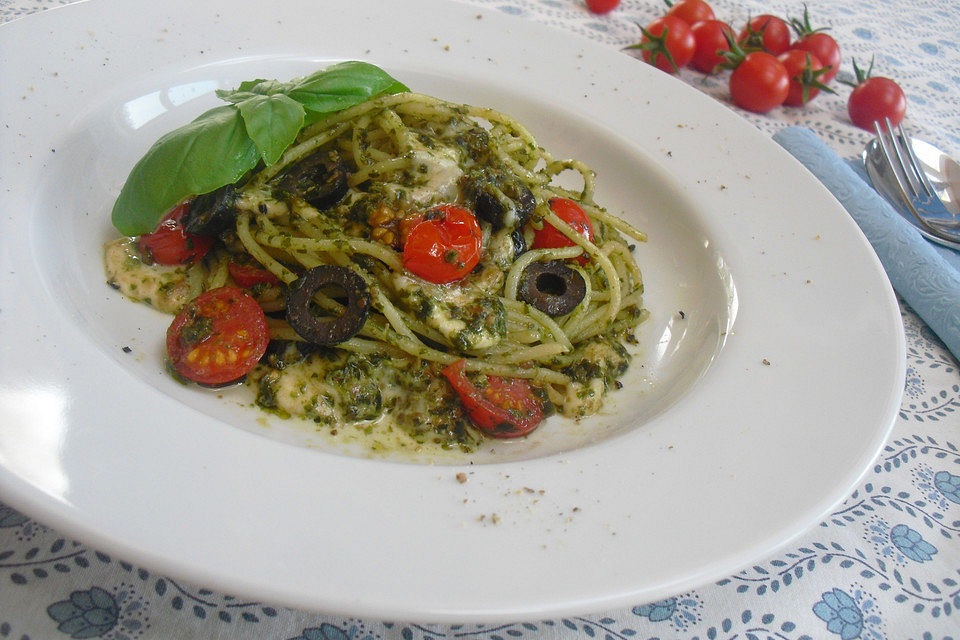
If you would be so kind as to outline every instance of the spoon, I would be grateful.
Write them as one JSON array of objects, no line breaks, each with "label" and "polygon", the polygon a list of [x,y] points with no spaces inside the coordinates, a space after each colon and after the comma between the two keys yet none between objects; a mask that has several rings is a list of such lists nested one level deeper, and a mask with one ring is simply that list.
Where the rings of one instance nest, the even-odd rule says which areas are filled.
[{"label": "spoon", "polygon": [[[910,142],[921,167],[931,184],[948,210],[954,213],[960,213],[960,164],[929,143],[911,137]],[[868,143],[861,155],[866,171],[875,189],[909,222],[928,240],[960,251],[960,243],[943,239],[931,234],[921,227],[901,202],[896,180],[876,138]]]}]

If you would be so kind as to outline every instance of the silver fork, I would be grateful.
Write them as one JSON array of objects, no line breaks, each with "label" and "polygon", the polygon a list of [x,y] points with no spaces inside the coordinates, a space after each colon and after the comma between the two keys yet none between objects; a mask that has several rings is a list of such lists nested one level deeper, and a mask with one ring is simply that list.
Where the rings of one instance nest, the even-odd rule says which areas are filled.
[{"label": "silver fork", "polygon": [[881,150],[895,178],[901,198],[912,215],[927,232],[949,242],[960,242],[960,219],[946,208],[926,176],[901,125],[897,125],[895,134],[889,118],[884,119],[885,130],[878,120],[874,122],[874,127]]}]

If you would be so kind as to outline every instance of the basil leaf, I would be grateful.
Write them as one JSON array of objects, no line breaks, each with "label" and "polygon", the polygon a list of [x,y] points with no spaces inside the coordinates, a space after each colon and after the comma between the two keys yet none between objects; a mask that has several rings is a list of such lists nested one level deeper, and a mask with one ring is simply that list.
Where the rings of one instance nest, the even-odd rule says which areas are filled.
[{"label": "basil leaf", "polygon": [[261,156],[266,165],[272,165],[279,159],[283,152],[293,141],[303,126],[305,113],[304,108],[297,102],[283,94],[269,95],[256,95],[240,102],[237,106],[244,122],[247,134],[254,141]]},{"label": "basil leaf", "polygon": [[267,96],[285,92],[290,87],[290,83],[285,83],[274,80],[257,79],[255,80],[242,82],[236,90],[216,90],[216,95],[220,98],[229,102],[236,103],[254,95],[265,95]]},{"label": "basil leaf", "polygon": [[225,101],[235,104],[247,99],[262,94],[257,94],[249,91],[231,90],[223,90],[217,89],[215,93],[217,97]]},{"label": "basil leaf", "polygon": [[238,180],[256,165],[260,156],[256,146],[247,133],[238,109],[230,104],[207,111],[192,122],[161,137],[133,168],[114,205],[112,215],[113,224],[123,235],[134,236],[153,231],[164,213],[187,197],[208,192]]},{"label": "basil leaf", "polygon": [[306,124],[317,122],[328,114],[353,106],[378,95],[408,91],[407,87],[370,63],[352,61],[337,64],[304,77],[287,82],[259,79],[243,82],[233,91],[218,90],[215,95],[232,104],[209,110],[193,122],[162,137],[136,165],[127,180],[114,206],[112,215],[114,226],[124,235],[138,235],[152,231],[165,212],[186,198],[209,192],[238,180],[262,159],[268,165],[276,162]]},{"label": "basil leaf", "polygon": [[236,91],[257,93],[263,95],[269,95],[269,92],[265,91],[266,88],[272,86],[282,86],[283,83],[275,80],[261,79],[257,79],[255,80],[242,82],[238,87]]},{"label": "basil leaf", "polygon": [[300,103],[309,111],[314,113],[310,119],[314,121],[319,120],[317,116],[342,110],[365,101],[376,95],[409,91],[407,87],[390,76],[383,70],[371,64],[357,61],[350,61],[337,64],[292,82],[285,94]]}]

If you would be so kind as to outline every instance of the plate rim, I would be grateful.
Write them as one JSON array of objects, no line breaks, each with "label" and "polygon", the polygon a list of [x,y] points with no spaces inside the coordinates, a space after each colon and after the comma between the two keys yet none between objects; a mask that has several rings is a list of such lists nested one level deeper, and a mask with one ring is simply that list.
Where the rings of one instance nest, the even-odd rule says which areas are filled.
[{"label": "plate rim", "polygon": [[[0,493],[12,506],[42,515],[59,530],[76,532],[77,537],[97,542],[97,547],[129,557],[130,552],[150,567],[173,569],[178,575],[189,576],[195,582],[214,583],[223,591],[267,597],[279,603],[302,608],[316,608],[316,602],[301,594],[265,589],[263,584],[245,583],[234,575],[222,582],[218,576],[187,562],[179,562],[169,555],[169,549],[153,553],[128,540],[119,540],[97,527],[77,525],[82,519],[67,496],[57,499],[25,481],[23,477],[10,471],[7,465],[0,463]],[[455,610],[441,606],[425,607],[414,613],[418,617],[439,621],[462,622],[466,620],[487,621],[515,620],[527,615],[556,615],[571,612],[582,612],[637,602],[636,594],[667,594],[692,585],[693,576],[688,575],[685,581],[627,592],[597,596],[583,596],[580,600],[551,604],[538,601],[528,612],[521,607],[511,608],[501,604],[494,610]],[[819,510],[818,517],[840,502],[867,471],[872,460],[882,447],[893,425],[900,398],[889,396],[884,414],[888,416],[888,424],[874,432],[870,446],[860,452],[858,468],[843,475],[846,486],[820,498],[810,509]],[[344,611],[383,618],[398,617],[410,612],[405,608],[390,607],[389,603],[360,603],[348,599],[318,608],[332,613]],[[700,574],[695,581],[700,584],[725,575],[752,558],[754,552],[742,551],[739,556]],[[99,0],[55,8],[47,13],[60,12],[103,14],[110,7],[125,6],[121,3]],[[539,37],[554,32],[545,27],[535,26],[519,18],[499,15],[489,20],[526,34],[535,34]],[[50,19],[37,15],[18,19],[0,27],[0,33],[44,28]],[[587,59],[612,60],[610,52],[598,44],[584,39],[576,39]],[[904,336],[902,324],[893,323],[900,331],[894,338],[898,343],[897,363],[890,380],[902,379],[905,372]],[[795,527],[792,536],[779,535],[766,548],[771,551],[787,544],[805,530]],[[881,287],[887,297],[886,310],[899,321],[899,309],[887,282],[885,287]],[[448,9],[462,18],[473,17],[477,8],[458,4],[456,9]],[[808,187],[819,194],[818,198],[833,199],[819,183],[812,184],[813,177],[807,174]],[[649,77],[657,85],[662,79],[638,65],[637,75]],[[772,142],[768,140],[766,150],[783,160],[786,151],[776,151]],[[493,476],[507,472],[492,464],[488,472]],[[440,6],[440,2],[418,0],[418,6]],[[873,255],[873,269],[883,274],[878,260]],[[567,459],[580,459],[585,454],[574,452]],[[490,480],[497,490],[504,486],[502,482]],[[848,221],[849,230],[859,232],[852,221]],[[869,246],[860,234],[861,250]],[[790,158],[800,171],[805,171],[800,164]],[[807,514],[805,520],[808,526],[814,523]],[[137,2],[127,2],[132,11]],[[245,440],[248,436],[239,435],[234,439]],[[547,460],[543,464],[555,464],[557,460]],[[530,462],[527,467],[544,465]],[[760,133],[756,132],[755,140],[761,140]],[[396,474],[402,477],[410,474],[404,472]],[[601,447],[609,451],[611,444]],[[363,3],[366,8],[374,3]]]}]

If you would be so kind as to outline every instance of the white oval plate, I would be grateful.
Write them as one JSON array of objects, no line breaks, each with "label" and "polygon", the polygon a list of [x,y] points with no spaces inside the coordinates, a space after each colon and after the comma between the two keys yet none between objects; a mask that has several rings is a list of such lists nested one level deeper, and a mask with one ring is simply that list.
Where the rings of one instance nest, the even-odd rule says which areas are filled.
[{"label": "white oval plate", "polygon": [[[407,0],[401,13],[392,2],[357,0],[348,3],[220,1],[95,0],[16,21],[1,28],[0,229],[0,494],[10,504],[101,549],[165,573],[231,593],[307,609],[376,618],[457,622],[514,620],[601,610],[657,599],[723,576],[796,537],[847,495],[878,452],[892,426],[901,397],[905,360],[899,309],[877,259],[846,212],[802,166],[746,122],[708,97],[622,53],[527,21],[453,2]],[[369,59],[419,91],[494,107],[516,116],[556,155],[579,157],[598,169],[600,200],[651,234],[636,253],[645,273],[651,320],[642,327],[640,354],[609,412],[576,426],[553,419],[529,441],[482,452],[476,462],[405,463],[361,458],[287,424],[270,421],[230,393],[222,397],[177,385],[162,370],[162,335],[169,318],[123,300],[103,283],[101,243],[111,236],[109,209],[131,165],[156,138],[214,104],[213,91],[256,77],[288,79],[342,59]]]}]

